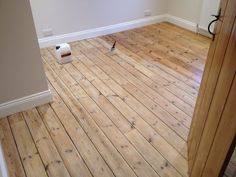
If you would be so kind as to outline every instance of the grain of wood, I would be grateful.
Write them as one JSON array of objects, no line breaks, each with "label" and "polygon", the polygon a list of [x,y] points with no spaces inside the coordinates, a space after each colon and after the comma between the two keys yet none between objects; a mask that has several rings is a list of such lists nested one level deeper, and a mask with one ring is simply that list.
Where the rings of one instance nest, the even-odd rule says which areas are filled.
[{"label": "grain of wood", "polygon": [[[70,84],[70,89],[73,94],[77,97],[79,101],[85,108],[89,113],[94,120],[99,126],[121,154],[137,175],[138,176],[144,176],[142,175],[151,176],[155,176],[157,175],[154,171],[141,156],[137,152],[133,146],[132,148],[132,146],[124,136],[102,110],[97,106],[96,102],[94,102],[95,98],[99,101],[100,95],[98,91],[93,89],[93,87],[87,87],[86,91],[92,94],[90,94],[85,97],[79,97],[76,90],[77,84],[73,78],[68,76],[66,79],[64,76],[63,80],[65,83],[68,78],[68,82],[71,79],[73,83]],[[66,70],[61,69],[61,72],[65,71],[63,75],[66,75]],[[57,68],[53,68],[54,69],[56,73],[57,72]],[[92,88],[94,91],[91,93]],[[96,95],[96,97],[94,93],[98,93]],[[90,90],[89,92],[87,91]]]},{"label": "grain of wood", "polygon": [[[126,105],[122,99],[117,97],[117,95],[112,95],[108,96],[109,101],[113,103],[113,105],[115,105],[117,109],[119,109],[122,114],[130,121],[134,128],[135,127],[141,125],[142,125],[141,132],[144,132],[144,136],[149,140],[150,138],[146,131],[144,130],[149,129],[150,133],[151,132],[153,132],[153,138],[154,140],[158,138],[159,139],[156,135],[155,131],[150,131],[152,129],[148,128],[144,128],[145,126],[149,127],[143,120],[139,118],[139,117],[132,109],[128,108],[128,104],[127,106],[124,105]],[[180,166],[179,165],[180,172],[181,170],[183,174],[186,174],[186,171],[183,170],[186,164],[186,162],[181,156],[177,155],[179,160],[182,162]],[[82,68],[81,66],[80,68],[77,61],[75,65],[79,68],[83,70],[83,73],[88,73],[84,71],[86,70],[84,65]],[[164,148],[168,148],[172,149],[166,142],[162,140],[161,142],[163,142],[160,144],[165,144],[166,147]],[[179,142],[178,143],[178,147],[183,150],[185,147],[185,146]],[[160,150],[161,152],[166,153],[163,151],[165,150],[159,147],[156,143],[156,148]],[[155,120],[154,125],[155,126],[160,127],[160,123]],[[171,162],[175,163],[175,160],[173,159],[169,156],[168,158]],[[111,83],[106,85],[113,85],[117,90],[117,85],[113,84],[115,83]],[[88,80],[92,74],[90,74],[92,73],[88,74]],[[96,80],[94,75],[93,77],[93,81]],[[162,128],[158,128],[159,132],[160,130]],[[171,135],[169,138],[172,139]],[[174,138],[173,141],[175,141],[177,142]],[[99,86],[96,87],[99,89]],[[135,105],[133,102],[132,105]],[[140,107],[136,107],[139,108],[140,110]],[[172,155],[175,156],[176,158],[176,155]],[[162,132],[165,133],[165,131]],[[148,117],[150,116],[145,116]]]},{"label": "grain of wood", "polygon": [[[106,85],[106,87],[110,87],[115,94],[112,95],[119,96],[120,96],[120,98],[125,105],[127,104],[132,108],[138,112],[143,118],[145,120],[162,136],[171,144],[173,143],[173,146],[176,148],[185,156],[186,152],[185,146],[185,142],[171,130],[167,127],[166,126],[162,121],[158,121],[156,116],[152,113],[150,111],[137,101],[116,83],[106,75],[107,76],[103,81]],[[88,76],[88,80],[90,75],[92,75],[87,69],[86,71],[86,66],[85,66],[79,62],[75,62],[75,65],[79,71],[80,70],[83,73],[89,73]],[[81,61],[83,58],[83,62],[89,66],[89,62],[90,64],[92,62],[81,55],[82,56],[79,57]],[[101,79],[104,77],[100,77],[100,71],[99,73],[92,69],[95,75]],[[103,89],[100,89],[100,85],[96,85],[97,88],[103,93]],[[124,110],[121,109],[120,112],[122,113]],[[94,81],[99,79],[93,79],[93,80]],[[95,76],[92,77],[95,78]]]},{"label": "grain of wood", "polygon": [[[183,126],[173,117],[166,111],[163,109],[157,104],[156,104],[150,99],[142,93],[131,84],[125,79],[130,77],[128,74],[120,75],[121,71],[119,73],[111,69],[110,65],[109,64],[111,63],[106,63],[105,60],[110,60],[104,55],[99,54],[95,55],[91,54],[89,51],[87,52],[82,51],[85,55],[89,57],[89,59],[95,63],[101,68],[102,68],[104,72],[108,75],[131,94],[139,100],[139,102],[143,103],[148,109],[161,119],[169,126],[173,129],[177,131],[182,138],[185,139],[187,138],[188,130]],[[161,118],[163,118],[163,114],[166,116],[165,120]],[[123,98],[127,97],[127,96],[123,94]],[[131,77],[132,78],[130,80],[136,79]],[[145,86],[143,83],[141,86]],[[95,56],[99,56],[99,58],[97,57]],[[119,87],[121,86],[116,86]]]},{"label": "grain of wood", "polygon": [[[162,23],[97,38],[71,42],[73,63],[59,65],[56,61],[53,48],[42,49],[41,52],[47,78],[49,82],[49,87],[53,95],[53,102],[0,120],[0,136],[11,176],[28,177],[32,176],[49,177],[57,176],[108,177],[123,176],[138,177],[148,176],[155,177],[188,177],[187,150],[187,139],[194,109],[209,43],[208,39],[167,23]],[[118,42],[115,51],[109,52],[115,38]]]},{"label": "grain of wood", "polygon": [[7,164],[11,164],[12,165],[8,165],[8,172],[11,177],[24,177],[26,176],[24,170],[20,157],[18,153],[17,147],[15,143],[13,135],[7,118],[2,118],[0,121],[0,139],[2,147],[4,150],[5,159]]},{"label": "grain of wood", "polygon": [[[56,113],[58,117],[74,144],[83,159],[94,177],[98,177],[102,176],[106,177],[110,177],[114,176],[112,172],[100,154],[87,135],[87,134],[80,125],[70,110],[55,90],[51,84],[49,84],[51,90],[52,90],[54,101],[51,105],[51,106]],[[52,84],[54,81],[51,80]]]},{"label": "grain of wood", "polygon": [[51,107],[47,104],[48,105],[41,106],[37,108],[47,128],[56,147],[61,156],[63,161],[69,172],[71,177],[81,176],[92,177],[92,176],[89,171],[83,160],[70,140],[69,136],[66,133],[63,127],[57,118]]},{"label": "grain of wood", "polygon": [[[78,102],[76,97],[72,94],[61,80],[58,80],[52,84],[63,99],[72,112],[76,117],[77,121],[81,124],[92,141],[110,167],[115,175],[118,176],[122,176],[127,175],[132,176],[136,176],[135,174],[122,157],[102,131],[94,121],[90,115],[79,102]],[[50,74],[53,77],[57,78],[56,74],[49,68],[47,68],[48,73],[47,71],[48,78]]]},{"label": "grain of wood", "polygon": [[42,161],[40,157],[39,153],[34,142],[29,130],[23,117],[21,113],[19,114],[11,115],[9,119],[11,128],[15,139],[20,156],[25,170],[26,176],[31,177],[43,177],[52,176],[47,174],[46,170],[47,172],[46,166]]},{"label": "grain of wood", "polygon": [[24,117],[27,124],[34,140],[41,158],[44,163],[46,170],[49,175],[54,177],[55,176],[59,177],[60,176],[69,177],[70,175],[66,167],[65,166],[64,162],[61,157],[56,148],[42,120],[37,110],[33,109],[25,112],[23,112]]},{"label": "grain of wood", "polygon": [[[166,98],[169,102],[170,103],[174,105],[186,113],[190,116],[192,116],[193,112],[193,107],[189,105],[182,100],[175,96],[170,92],[161,88],[164,86],[154,86],[153,90],[149,87],[147,87],[151,85],[150,84],[146,85],[147,83],[146,80],[145,79],[144,83],[146,82],[146,84],[144,84],[138,79],[132,75],[131,76],[127,70],[125,70],[113,62],[108,59],[110,57],[108,57],[103,54],[101,54],[98,50],[96,55],[101,56],[98,58],[106,58],[106,62],[110,63],[107,65],[112,66],[121,74],[121,75],[130,80],[128,80],[128,81],[135,85],[138,85],[139,87],[143,87],[145,88],[141,89],[150,95],[154,98],[158,95],[153,91],[154,88],[156,92],[160,92],[159,94]],[[100,39],[99,42],[102,42]],[[167,85],[167,83],[163,84],[166,85]],[[95,51],[94,48],[93,51]],[[125,77],[128,76],[130,77]],[[158,100],[157,98],[156,101]]]}]

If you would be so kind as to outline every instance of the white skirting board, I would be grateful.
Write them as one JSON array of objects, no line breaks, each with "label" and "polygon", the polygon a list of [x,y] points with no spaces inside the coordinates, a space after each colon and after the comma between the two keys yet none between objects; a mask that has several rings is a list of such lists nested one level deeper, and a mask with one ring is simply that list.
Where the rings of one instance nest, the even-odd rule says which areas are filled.
[{"label": "white skirting board", "polygon": [[167,14],[166,13],[165,18],[167,19],[163,20],[176,25],[189,30],[195,32],[197,32],[197,24],[187,20],[177,17]]},{"label": "white skirting board", "polygon": [[19,112],[44,104],[51,102],[53,100],[51,91],[49,90],[47,90],[45,91],[27,96],[22,98],[11,101],[6,103],[0,104],[0,118],[3,117]]},{"label": "white skirting board", "polygon": [[54,46],[57,44],[71,42],[86,39],[114,33],[132,29],[157,23],[164,22],[168,22],[176,25],[194,32],[197,32],[197,24],[184,19],[167,14],[162,14],[164,15],[160,15],[148,17],[131,21],[108,26],[91,29],[86,30],[82,31],[65,34],[43,38],[38,39],[40,47],[40,48],[51,47],[49,46]]},{"label": "white skirting board", "polygon": [[207,28],[200,26],[199,25],[198,32],[198,33],[202,35],[207,37],[212,38],[212,35],[209,33]]},{"label": "white skirting board", "polygon": [[56,36],[52,36],[44,38],[39,39],[39,44],[41,48],[49,47],[50,46],[54,46],[57,44],[68,42],[78,41],[79,40],[91,38],[99,36],[106,35],[114,33],[132,29],[144,26],[161,22],[165,19],[165,15],[160,15],[156,16],[148,17],[131,21],[108,26],[91,29],[77,32],[60,35]]},{"label": "white skirting board", "polygon": [[6,163],[4,156],[3,150],[1,145],[1,141],[0,144],[0,177],[9,177],[9,176]]}]

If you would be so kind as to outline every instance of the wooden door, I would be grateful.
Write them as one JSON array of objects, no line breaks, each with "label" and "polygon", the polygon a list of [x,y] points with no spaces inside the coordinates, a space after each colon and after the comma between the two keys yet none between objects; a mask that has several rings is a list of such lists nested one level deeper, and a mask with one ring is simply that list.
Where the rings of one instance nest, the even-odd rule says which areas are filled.
[{"label": "wooden door", "polygon": [[[188,139],[189,170],[190,176],[193,177],[199,177],[203,176],[216,177],[224,160],[226,151],[231,140],[230,137],[227,141],[220,142],[225,148],[223,153],[223,148],[219,151],[214,151],[214,144],[225,136],[223,133],[217,134],[220,130],[220,126],[225,126],[223,123],[227,117],[226,115],[231,115],[229,112],[225,114],[225,110],[230,109],[231,113],[235,116],[235,111],[229,108],[229,104],[233,104],[234,100],[230,100],[230,96],[235,97],[235,94],[233,90],[236,65],[236,39],[235,41],[236,33],[235,26],[236,4],[236,0],[222,0],[220,6],[222,14],[220,20],[216,26],[216,38],[212,43],[210,48],[208,57],[199,94],[195,110],[190,132]],[[217,165],[210,163],[210,159],[212,156],[219,157],[218,153],[221,153],[222,157],[217,163],[218,167],[212,169],[212,165]],[[236,118],[232,116],[230,119],[233,127],[230,133],[235,134],[235,124]],[[228,127],[224,127],[226,131]],[[216,154],[211,154],[215,152]]]}]

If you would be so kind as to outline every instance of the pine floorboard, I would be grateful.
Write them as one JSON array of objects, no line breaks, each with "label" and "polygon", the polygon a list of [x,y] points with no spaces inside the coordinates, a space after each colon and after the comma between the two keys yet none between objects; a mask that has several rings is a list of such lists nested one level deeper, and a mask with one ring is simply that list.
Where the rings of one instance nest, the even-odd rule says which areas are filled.
[{"label": "pine floorboard", "polygon": [[[196,34],[168,23],[161,23],[100,37],[79,41],[71,43],[73,62],[62,65],[57,63],[53,48],[41,49],[41,55],[49,86],[53,94],[53,102],[45,105],[0,119],[0,138],[4,151],[10,177],[33,177],[37,176],[44,177],[116,177],[187,177],[188,166],[187,161],[187,138],[202,76],[210,42],[208,38]],[[110,49],[115,40],[117,43],[116,48],[113,52]]]}]

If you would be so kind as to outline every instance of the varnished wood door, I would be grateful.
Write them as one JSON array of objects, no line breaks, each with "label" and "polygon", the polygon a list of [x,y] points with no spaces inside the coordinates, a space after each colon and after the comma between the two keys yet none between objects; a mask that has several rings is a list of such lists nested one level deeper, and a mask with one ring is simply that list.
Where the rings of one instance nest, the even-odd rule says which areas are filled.
[{"label": "varnished wood door", "polygon": [[[222,0],[220,6],[222,13],[220,20],[216,26],[216,37],[211,45],[203,78],[195,110],[188,141],[189,171],[191,177],[199,177],[203,176],[212,177],[217,177],[227,152],[232,137],[235,133],[235,125],[236,119],[235,115],[236,105],[234,110],[229,106],[236,100],[231,100],[231,97],[235,97],[235,90],[232,89],[235,85],[234,81],[236,65],[236,38],[235,16],[236,14],[236,0]],[[227,126],[222,122],[227,121],[228,115],[231,115],[230,119],[232,128],[231,133],[229,138],[222,142],[222,138],[227,138],[225,134],[218,132],[223,131],[227,131]],[[215,145],[221,143],[221,147],[224,147],[224,149],[214,151]],[[225,113],[225,109],[232,112]]]}]

